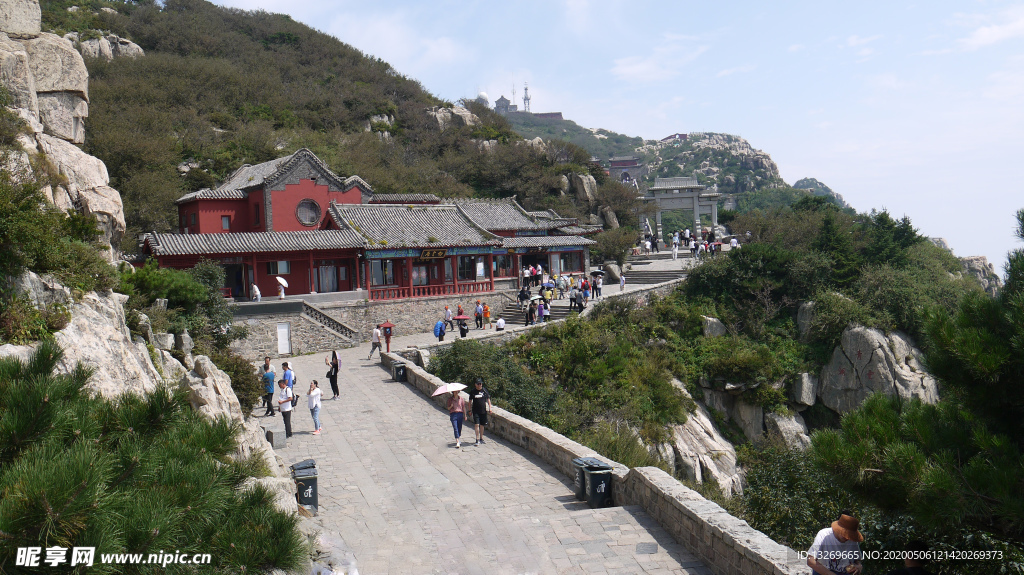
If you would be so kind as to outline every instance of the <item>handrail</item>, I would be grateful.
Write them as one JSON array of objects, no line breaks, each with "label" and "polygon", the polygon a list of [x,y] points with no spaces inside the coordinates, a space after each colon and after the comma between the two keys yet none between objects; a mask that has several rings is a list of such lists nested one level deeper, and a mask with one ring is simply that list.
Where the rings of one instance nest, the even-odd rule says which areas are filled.
[{"label": "handrail", "polygon": [[303,313],[324,326],[352,340],[358,339],[358,332],[353,328],[337,320],[318,308],[304,301],[303,304]]}]

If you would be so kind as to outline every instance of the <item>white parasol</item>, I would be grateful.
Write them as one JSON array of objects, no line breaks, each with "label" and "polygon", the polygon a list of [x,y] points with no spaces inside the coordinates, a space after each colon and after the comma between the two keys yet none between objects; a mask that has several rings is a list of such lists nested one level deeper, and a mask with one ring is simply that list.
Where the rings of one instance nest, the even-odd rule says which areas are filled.
[{"label": "white parasol", "polygon": [[289,287],[289,285],[287,281],[283,278],[279,276],[275,276],[276,281],[281,285],[284,287]]},{"label": "white parasol", "polygon": [[466,388],[467,386],[460,383],[446,383],[448,384],[439,387],[433,392],[432,397],[440,395],[446,393],[457,392],[462,390]]}]

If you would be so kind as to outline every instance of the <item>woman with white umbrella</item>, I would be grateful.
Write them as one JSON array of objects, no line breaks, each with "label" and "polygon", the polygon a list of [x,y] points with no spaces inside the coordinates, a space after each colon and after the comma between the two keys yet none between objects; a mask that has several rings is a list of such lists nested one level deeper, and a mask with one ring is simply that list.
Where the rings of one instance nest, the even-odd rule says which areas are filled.
[{"label": "woman with white umbrella", "polygon": [[448,384],[438,387],[431,396],[437,396],[446,393],[451,393],[451,397],[447,400],[447,407],[453,429],[456,442],[455,448],[461,448],[461,434],[466,415],[467,403],[461,396],[460,391],[467,386],[459,383],[448,383]]},{"label": "woman with white umbrella", "polygon": [[277,275],[275,278],[279,285],[278,288],[278,299],[285,299],[285,288],[288,287],[288,282],[283,278]]}]

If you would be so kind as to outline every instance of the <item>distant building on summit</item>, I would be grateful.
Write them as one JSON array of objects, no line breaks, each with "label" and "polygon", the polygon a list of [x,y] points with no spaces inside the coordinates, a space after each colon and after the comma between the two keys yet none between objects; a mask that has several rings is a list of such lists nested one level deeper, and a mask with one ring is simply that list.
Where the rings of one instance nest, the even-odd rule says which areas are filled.
[{"label": "distant building on summit", "polygon": [[609,161],[609,176],[620,182],[631,182],[639,179],[648,173],[647,166],[641,162],[639,158],[632,156],[622,156],[618,157],[612,157]]},{"label": "distant building on summit", "polygon": [[518,111],[518,106],[511,103],[511,101],[502,95],[495,103],[494,108],[495,112],[506,116],[509,113]]}]

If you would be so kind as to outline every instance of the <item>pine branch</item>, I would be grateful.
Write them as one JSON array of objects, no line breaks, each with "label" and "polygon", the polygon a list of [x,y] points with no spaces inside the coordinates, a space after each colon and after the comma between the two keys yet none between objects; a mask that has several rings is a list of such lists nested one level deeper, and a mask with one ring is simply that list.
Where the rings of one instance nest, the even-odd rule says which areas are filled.
[{"label": "pine branch", "polygon": [[133,457],[132,461],[128,468],[108,486],[108,490],[112,490],[116,487],[128,477],[134,470],[138,463],[138,457]]},{"label": "pine branch", "polygon": [[87,482],[83,480],[81,484],[74,494],[71,495],[68,499],[61,511],[56,514],[55,521],[59,520],[60,518],[68,508],[81,494],[85,490],[87,486]]}]

